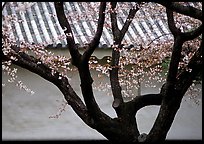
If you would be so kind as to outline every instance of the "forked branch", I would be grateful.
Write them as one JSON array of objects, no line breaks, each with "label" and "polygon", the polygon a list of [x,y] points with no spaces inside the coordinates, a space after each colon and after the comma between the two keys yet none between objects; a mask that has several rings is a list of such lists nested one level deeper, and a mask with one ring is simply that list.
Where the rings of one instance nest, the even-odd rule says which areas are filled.
[{"label": "forked branch", "polygon": [[118,74],[119,70],[120,48],[121,50],[123,46],[121,43],[124,37],[124,36],[128,29],[136,13],[139,9],[139,7],[134,8],[130,9],[128,16],[121,30],[118,28],[117,19],[117,14],[116,10],[117,2],[111,2],[111,14],[110,12],[111,20],[112,30],[113,34],[114,44],[112,48],[112,65],[111,63],[112,68],[110,71],[110,78],[112,91],[114,99],[113,104],[112,106],[115,108],[116,112],[119,117],[126,114],[123,111],[123,104],[124,102],[122,97],[121,86],[120,86]]},{"label": "forked branch", "polygon": [[88,47],[84,53],[83,56],[83,61],[84,59],[87,63],[89,59],[92,54],[97,47],[100,41],[100,40],[103,30],[105,18],[105,12],[106,6],[106,2],[101,2],[99,10],[99,17],[97,26],[97,30],[94,37],[90,43]]},{"label": "forked branch", "polygon": [[73,34],[71,28],[71,27],[68,21],[64,12],[64,9],[63,2],[54,2],[56,12],[58,20],[62,28],[63,30],[64,28],[64,32],[66,36],[67,44],[68,42],[68,47],[70,51],[70,53],[72,57],[72,61],[73,65],[75,65],[77,67],[79,66],[80,58],[81,60],[81,55],[78,50],[75,43]]},{"label": "forked branch", "polygon": [[202,10],[200,10],[194,7],[190,6],[185,6],[175,2],[165,2],[160,1],[156,2],[166,7],[167,8],[179,13],[184,14],[184,15],[189,16],[191,17],[199,20],[202,21]]}]

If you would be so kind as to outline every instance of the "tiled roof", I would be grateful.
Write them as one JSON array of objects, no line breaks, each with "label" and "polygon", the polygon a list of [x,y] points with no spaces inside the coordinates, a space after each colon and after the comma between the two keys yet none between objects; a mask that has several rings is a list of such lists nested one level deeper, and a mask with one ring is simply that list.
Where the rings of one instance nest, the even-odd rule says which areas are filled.
[{"label": "tiled roof", "polygon": [[[17,38],[17,42],[24,41],[31,43],[39,43],[46,42],[47,45],[52,43],[54,46],[61,45],[65,47],[66,43],[65,39],[59,39],[59,35],[60,36],[64,35],[64,32],[60,26],[56,16],[56,14],[53,2],[44,2],[24,3],[24,5],[20,2],[14,2],[10,3],[7,3],[3,11],[2,10],[3,15],[12,15],[22,22],[14,22],[11,24],[12,30],[12,36]],[[94,14],[84,13],[86,7],[82,3],[78,2],[65,2],[65,12],[72,17],[72,21],[71,25],[74,35],[76,43],[80,45],[90,42],[91,35],[92,37],[96,29],[97,23],[94,19],[96,19],[98,14],[92,15]],[[164,38],[169,35],[163,36],[164,35],[170,33],[167,26],[167,23],[161,19],[156,19],[152,17],[148,17],[146,20],[134,21],[131,24],[124,38],[128,43],[134,45],[137,43],[136,39],[144,42],[149,40],[150,41],[156,38],[161,36]],[[113,43],[111,30],[104,26],[102,37],[101,36],[99,47],[109,46]],[[122,9],[120,12],[121,16],[118,21],[119,29],[124,23],[128,12]],[[92,20],[82,20],[84,19],[77,20],[74,12],[78,12],[79,16],[92,17]],[[146,15],[142,9],[136,13],[140,15]],[[96,3],[92,2],[86,3],[90,7],[95,5]],[[132,1],[129,5],[135,5]],[[122,6],[122,2],[118,4]]]}]

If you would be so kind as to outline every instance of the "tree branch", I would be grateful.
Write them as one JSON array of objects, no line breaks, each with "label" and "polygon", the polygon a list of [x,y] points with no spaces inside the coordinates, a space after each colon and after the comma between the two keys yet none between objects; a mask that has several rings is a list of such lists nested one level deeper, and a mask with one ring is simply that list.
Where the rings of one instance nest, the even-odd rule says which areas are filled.
[{"label": "tree branch", "polygon": [[197,28],[191,31],[187,32],[181,32],[181,30],[180,29],[176,27],[174,20],[173,13],[173,11],[167,8],[166,10],[168,23],[170,31],[171,31],[175,38],[176,35],[180,35],[180,33],[183,40],[184,41],[192,40],[193,39],[197,37],[201,34],[203,26],[202,24]]},{"label": "tree branch", "polygon": [[112,105],[114,109],[115,109],[118,116],[120,116],[122,114],[121,111],[121,107],[124,101],[123,100],[121,90],[122,90],[119,82],[118,72],[119,68],[115,67],[116,68],[112,68],[110,71],[110,77],[111,87],[114,99],[113,103]]},{"label": "tree branch", "polygon": [[106,6],[106,2],[101,2],[99,10],[99,17],[97,26],[97,30],[94,37],[90,43],[89,46],[86,50],[83,55],[83,60],[86,60],[88,62],[89,59],[92,54],[98,45],[100,41],[101,36],[103,31],[103,27],[105,19],[105,12]]},{"label": "tree branch", "polygon": [[[73,109],[76,113],[87,125],[92,126],[91,118],[88,113],[86,107],[77,94],[76,94],[71,86],[68,81],[67,78],[59,74],[59,72],[54,72],[56,73],[52,74],[52,69],[50,69],[47,65],[43,63],[39,60],[22,52],[17,53],[15,52],[9,54],[17,58],[17,60],[12,60],[12,63],[28,70],[40,76],[46,80],[47,80],[57,86],[60,90],[63,93],[64,97],[68,103]],[[9,56],[7,55],[3,55],[3,60],[11,60]],[[12,49],[20,49],[15,47],[17,46],[12,46]]]},{"label": "tree branch", "polygon": [[174,119],[175,119],[176,112],[177,112],[179,108],[181,103],[182,97],[173,91],[170,95],[173,97],[170,99],[166,99],[166,98],[162,100],[160,108],[159,113],[153,126],[149,133],[145,142],[155,142],[159,143],[164,141],[166,137],[167,133],[169,130],[172,124]]},{"label": "tree branch", "polygon": [[116,48],[112,48],[112,61],[110,73],[110,77],[111,87],[114,99],[113,103],[112,105],[116,112],[118,116],[121,116],[122,114],[122,105],[124,102],[123,100],[121,91],[122,89],[119,82],[118,72],[119,70],[119,65],[118,67],[119,63],[120,53],[119,49],[123,48],[122,47],[120,43],[119,46]]},{"label": "tree branch", "polygon": [[135,109],[132,109],[132,110],[134,114],[135,115],[138,110],[146,106],[153,105],[161,105],[162,99],[162,94],[145,94],[147,95],[136,96],[133,100],[126,103],[124,104],[131,105],[133,106],[131,107]]},{"label": "tree branch", "polygon": [[190,60],[187,66],[177,77],[178,80],[176,84],[176,89],[178,92],[179,90],[181,94],[184,95],[198,74],[202,72],[202,55],[203,41],[202,41],[200,46],[199,49],[198,49]]},{"label": "tree branch", "polygon": [[[179,76],[177,76],[178,70],[178,65],[180,60],[181,54],[182,46],[185,41],[194,37],[199,36],[200,30],[200,26],[198,29],[191,33],[181,33],[175,26],[175,24],[173,20],[173,12],[167,9],[167,13],[168,23],[169,27],[172,32],[174,36],[174,44],[173,46],[171,59],[167,76],[167,80],[166,83],[163,88],[165,90],[161,93],[163,96],[159,113],[155,122],[147,137],[146,142],[156,142],[163,141],[166,137],[167,133],[169,130],[172,124],[176,114],[180,106],[182,98],[192,82],[193,78],[201,71],[201,65],[202,63],[201,58],[201,53],[197,52],[196,56],[197,55],[200,55],[200,57],[198,56],[199,57],[194,64],[194,68],[191,73],[185,71]],[[189,38],[187,35],[189,35],[190,34]],[[186,37],[183,36],[185,35]]]},{"label": "tree branch", "polygon": [[172,33],[166,33],[164,34],[163,34],[157,37],[150,41],[147,45],[147,47],[151,45],[154,41],[166,35],[170,35]]},{"label": "tree branch", "polygon": [[117,14],[115,9],[116,9],[117,2],[111,2],[111,10],[112,10],[110,14],[111,18],[112,31],[114,36],[115,37],[116,37],[116,39],[114,38],[114,40],[115,42],[117,38],[118,40],[119,39],[120,33],[120,31],[118,27],[117,20]]},{"label": "tree branch", "polygon": [[78,67],[81,57],[81,55],[78,50],[75,43],[73,34],[71,28],[71,27],[68,21],[64,12],[63,2],[54,2],[56,12],[58,20],[62,28],[63,30],[64,28],[64,32],[66,36],[66,38],[72,59],[72,63],[77,67]]},{"label": "tree branch", "polygon": [[188,40],[191,40],[197,37],[201,34],[202,30],[202,25],[200,26],[196,29],[192,31],[184,33],[181,33],[180,29],[176,28],[173,16],[173,11],[172,11],[168,9],[166,10],[167,14],[167,17],[169,28],[172,33],[174,36],[174,43],[173,48],[172,55],[169,67],[169,69],[167,77],[167,81],[170,82],[175,82],[176,80],[177,73],[178,69],[178,65],[180,60],[182,47],[183,43]]},{"label": "tree branch", "polygon": [[72,62],[78,69],[80,77],[82,94],[88,111],[88,114],[93,118],[92,121],[94,123],[106,118],[108,119],[109,117],[101,111],[98,105],[95,100],[92,88],[92,85],[93,81],[90,73],[88,61],[89,57],[94,50],[96,45],[93,43],[99,41],[102,32],[102,28],[99,26],[103,26],[105,15],[104,13],[106,4],[105,3],[101,3],[100,8],[99,19],[97,31],[95,38],[92,42],[92,44],[88,51],[87,50],[85,54],[83,59],[81,55],[76,47],[70,25],[65,16],[64,11],[63,2],[55,2],[55,6],[57,14],[58,19],[62,28],[65,28],[65,32],[69,46],[70,53],[72,58]]},{"label": "tree branch", "polygon": [[137,7],[130,10],[127,18],[121,30],[119,30],[117,23],[117,14],[115,10],[117,3],[118,2],[111,2],[111,6],[112,12],[110,13],[111,17],[112,32],[113,32],[114,43],[112,51],[112,65],[111,63],[112,68],[110,71],[110,78],[112,91],[114,99],[112,106],[116,111],[117,114],[120,118],[122,115],[124,116],[126,112],[124,111],[123,113],[124,108],[122,108],[123,106],[124,101],[123,100],[121,90],[122,90],[119,81],[118,73],[119,69],[120,50],[123,47],[121,43],[123,39],[126,32],[127,32],[128,28],[132,21],[132,20],[134,17],[139,8]]},{"label": "tree branch", "polygon": [[166,83],[164,83],[161,89],[159,94],[149,94],[137,96],[132,100],[128,102],[125,103],[125,105],[130,105],[128,106],[132,108],[128,111],[132,111],[132,114],[135,115],[136,115],[137,111],[142,108],[146,106],[153,105],[161,105],[162,99],[165,94],[166,88]]},{"label": "tree branch", "polygon": [[136,4],[136,8],[134,8],[130,9],[128,16],[121,30],[121,37],[125,37],[124,36],[128,29],[130,24],[131,24],[132,21],[135,16],[136,12],[140,9],[139,8]]},{"label": "tree branch", "polygon": [[175,36],[180,34],[181,33],[180,29],[176,27],[174,20],[173,11],[169,10],[171,9],[166,9],[167,17],[168,25],[171,32],[174,36],[175,38]]},{"label": "tree branch", "polygon": [[191,6],[184,6],[180,4],[173,2],[165,2],[160,1],[156,2],[166,7],[167,8],[179,13],[183,14],[187,16],[190,16],[191,17],[199,20],[202,21],[202,10],[200,10]]},{"label": "tree branch", "polygon": [[115,8],[116,8],[117,2],[111,2],[111,11],[110,15],[111,17],[111,21],[113,36],[114,41],[112,49],[112,60],[111,64],[112,68],[110,71],[110,77],[111,87],[114,99],[113,103],[112,105],[116,112],[118,116],[121,116],[121,107],[123,103],[123,100],[121,91],[121,87],[119,83],[118,73],[119,67],[118,67],[120,55],[119,49],[121,48],[121,35],[120,31],[118,27],[117,20],[117,16]]},{"label": "tree branch", "polygon": [[183,42],[180,37],[176,37],[174,41],[174,43],[172,53],[171,60],[169,66],[169,68],[167,76],[167,83],[171,85],[174,85],[176,81],[177,71],[178,73],[178,67],[181,55],[181,53]]},{"label": "tree branch", "polygon": [[[169,130],[172,124],[176,114],[180,106],[182,98],[189,87],[192,83],[193,79],[195,79],[195,78],[202,69],[202,58],[201,49],[203,46],[203,42],[202,42],[200,47],[193,57],[192,58],[188,65],[189,70],[191,71],[186,70],[182,72],[181,73],[181,74],[177,76],[178,67],[178,63],[179,63],[182,45],[184,42],[183,37],[180,35],[175,35],[175,37],[172,55],[170,64],[169,68],[169,72],[167,76],[167,81],[164,87],[164,91],[162,92],[163,98],[161,104],[160,110],[156,120],[148,136],[147,137],[146,142],[154,142],[163,141],[166,137],[167,133]],[[199,34],[194,34],[197,35]]]},{"label": "tree branch", "polygon": [[100,109],[94,97],[92,86],[93,81],[91,76],[88,63],[82,64],[84,63],[80,64],[79,69],[78,68],[81,82],[81,88],[83,97],[87,107],[89,113],[95,120],[99,120],[100,117],[105,116],[105,115]]},{"label": "tree branch", "polygon": [[176,28],[173,15],[173,11],[172,11],[168,9],[166,9],[168,24],[169,28],[172,33],[174,37],[174,44],[172,50],[172,54],[167,77],[167,82],[169,86],[169,84],[171,85],[175,83],[176,81],[176,77],[178,69],[178,65],[180,60],[182,47],[184,41],[182,40],[181,33],[180,29]]},{"label": "tree branch", "polygon": [[182,38],[185,42],[186,41],[192,40],[200,35],[201,35],[203,27],[202,23],[199,27],[193,30],[188,32],[182,33]]}]

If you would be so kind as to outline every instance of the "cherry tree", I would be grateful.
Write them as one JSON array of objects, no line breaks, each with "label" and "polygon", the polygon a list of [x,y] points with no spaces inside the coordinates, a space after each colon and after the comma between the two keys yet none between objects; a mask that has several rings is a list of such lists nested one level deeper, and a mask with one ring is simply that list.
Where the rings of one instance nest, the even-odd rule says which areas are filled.
[{"label": "cherry tree", "polygon": [[[56,12],[56,16],[60,25],[64,31],[64,35],[58,37],[67,41],[67,47],[70,53],[70,58],[54,54],[45,48],[45,44],[34,45],[27,42],[21,42],[20,46],[16,44],[16,40],[10,36],[10,32],[9,21],[16,21],[15,17],[9,16],[3,17],[2,34],[2,67],[11,77],[10,81],[15,81],[17,69],[10,69],[9,65],[14,64],[26,69],[38,75],[57,86],[62,93],[68,105],[70,105],[76,114],[90,127],[97,130],[109,140],[113,142],[153,142],[164,141],[179,108],[183,97],[196,78],[202,71],[202,56],[201,51],[203,44],[201,35],[202,29],[202,9],[190,6],[185,3],[168,2],[148,3],[137,3],[132,7],[127,7],[128,14],[125,23],[120,29],[118,23],[119,8],[117,2],[106,3],[106,2],[97,3],[96,8],[94,11],[98,15],[96,21],[97,28],[95,34],[91,37],[91,41],[83,47],[83,51],[81,54],[75,41],[73,32],[70,25],[71,17],[64,10],[64,2],[54,2]],[[139,49],[135,47],[129,48],[124,47],[129,43],[124,41],[124,37],[127,32],[130,25],[136,17],[137,13],[140,9],[144,9],[147,14],[151,14],[154,10],[155,17],[160,16],[161,13],[166,14],[165,20],[171,33],[172,37],[164,41],[154,40],[147,43],[137,43],[140,45]],[[112,105],[117,115],[114,119],[102,111],[95,99],[93,91],[93,79],[90,69],[99,70],[110,78],[110,86],[114,100]],[[160,109],[156,121],[148,134],[142,134],[139,132],[135,116],[140,109],[150,105],[159,105]],[[97,49],[104,27],[108,27],[112,32],[113,37],[112,54],[106,65],[100,65],[92,56],[93,52]],[[138,89],[141,82],[144,82],[144,77],[149,77],[149,79],[154,79],[163,83],[159,93],[155,94],[136,94],[132,91],[128,93],[134,86]],[[79,74],[81,85],[80,84],[84,103],[71,86],[67,75],[68,71],[73,69],[77,70]],[[157,75],[163,70],[161,64],[167,57],[169,61],[168,69],[164,79]],[[17,9],[22,11],[34,4],[27,3]],[[17,84],[33,94],[31,90],[18,81]],[[123,100],[125,95],[130,95],[134,97],[128,101]],[[121,87],[127,86],[126,91]],[[5,2],[2,7],[4,8],[6,4]]]}]

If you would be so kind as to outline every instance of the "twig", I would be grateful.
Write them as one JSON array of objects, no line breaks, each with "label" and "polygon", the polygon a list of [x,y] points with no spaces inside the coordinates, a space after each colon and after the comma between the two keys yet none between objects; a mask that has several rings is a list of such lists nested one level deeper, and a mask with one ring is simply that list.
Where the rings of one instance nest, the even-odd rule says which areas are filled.
[{"label": "twig", "polygon": [[166,35],[170,35],[172,33],[168,33],[164,34],[160,36],[157,37],[150,42],[147,46],[148,46],[156,40],[160,38],[161,37],[162,37]]}]

